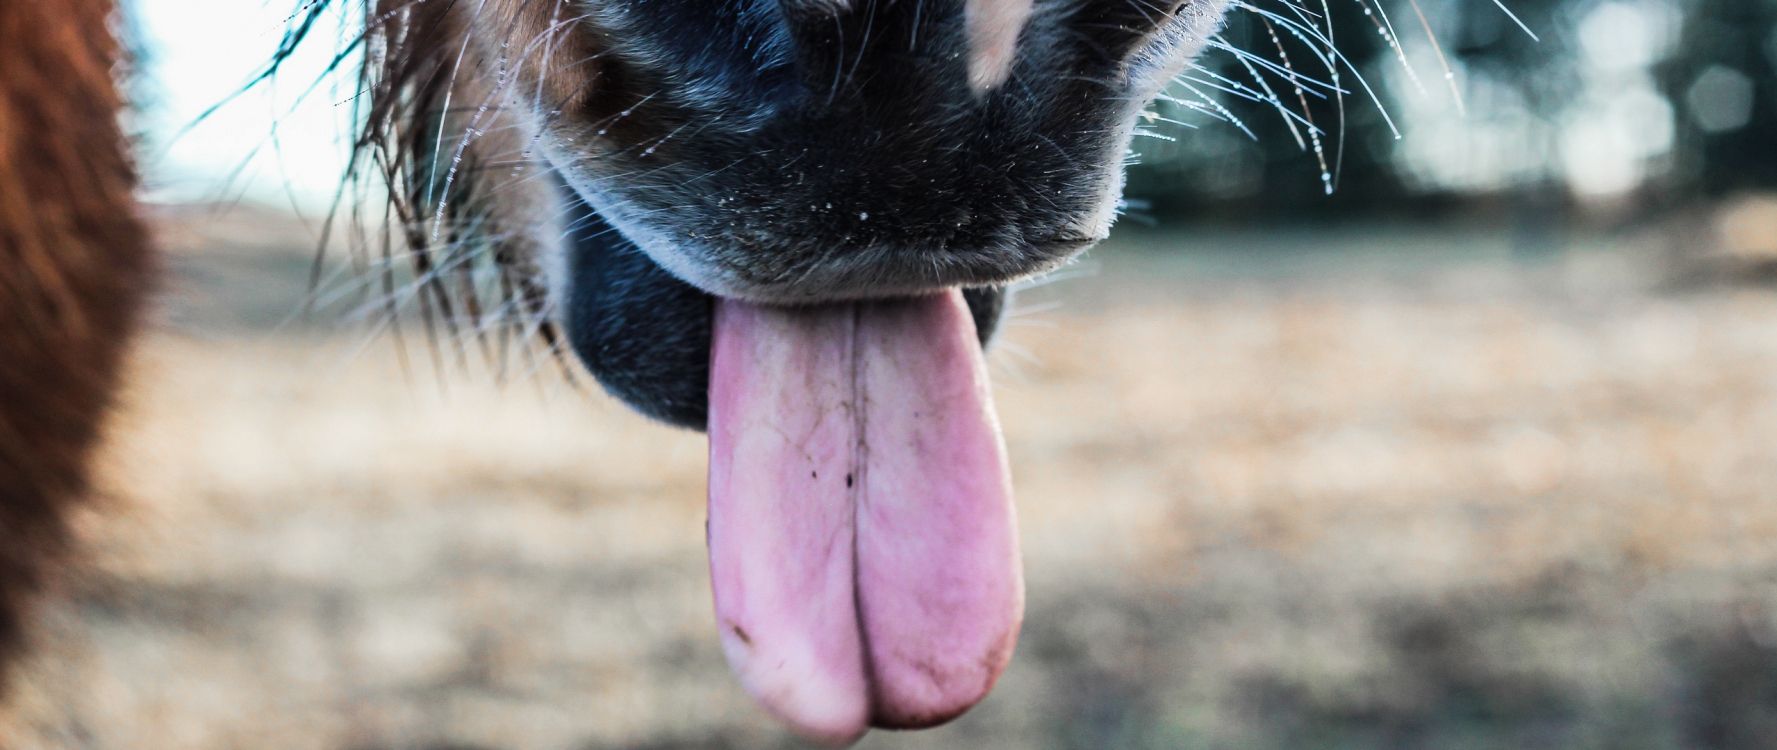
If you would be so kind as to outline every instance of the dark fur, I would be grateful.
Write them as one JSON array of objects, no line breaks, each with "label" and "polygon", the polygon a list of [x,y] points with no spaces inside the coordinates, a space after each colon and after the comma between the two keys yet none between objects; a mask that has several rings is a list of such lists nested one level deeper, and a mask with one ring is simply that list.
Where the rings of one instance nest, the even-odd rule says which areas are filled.
[{"label": "dark fur", "polygon": [[69,517],[89,493],[86,463],[98,436],[151,273],[147,237],[131,199],[135,176],[117,120],[121,102],[114,80],[121,53],[112,32],[113,8],[109,0],[6,0],[0,3],[0,672],[22,649],[32,597],[44,586],[56,562],[69,551]]}]

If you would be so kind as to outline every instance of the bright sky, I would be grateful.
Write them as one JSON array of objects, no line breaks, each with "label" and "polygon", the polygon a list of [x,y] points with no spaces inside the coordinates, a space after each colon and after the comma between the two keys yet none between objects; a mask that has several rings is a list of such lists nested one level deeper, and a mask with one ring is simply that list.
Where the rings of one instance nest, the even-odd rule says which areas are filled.
[{"label": "bright sky", "polygon": [[231,102],[205,122],[179,134],[205,110],[241,87],[266,61],[282,35],[295,0],[138,0],[131,6],[148,57],[143,122],[147,137],[141,163],[152,199],[186,201],[246,199],[314,210],[326,204],[343,168],[346,106],[338,104],[352,95],[336,87],[351,83],[351,76],[335,76],[298,104],[298,94],[316,80],[333,50],[339,27],[323,29],[276,83]]}]

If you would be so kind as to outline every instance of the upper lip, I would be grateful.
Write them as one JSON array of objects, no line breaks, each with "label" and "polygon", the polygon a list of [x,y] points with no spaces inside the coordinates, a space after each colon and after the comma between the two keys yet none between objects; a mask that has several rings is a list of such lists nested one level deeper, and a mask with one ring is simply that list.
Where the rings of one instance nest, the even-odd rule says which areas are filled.
[{"label": "upper lip", "polygon": [[1031,247],[1047,255],[1058,253],[1069,253],[1083,249],[1103,239],[1084,235],[1058,235],[1031,243]]},{"label": "upper lip", "polygon": [[999,287],[1015,281],[1051,271],[1097,240],[1082,236],[1064,236],[1029,244],[1014,254],[977,251],[952,251],[940,262],[898,258],[882,263],[848,267],[838,264],[819,264],[807,273],[785,280],[736,280],[733,288],[706,291],[768,304],[814,304],[889,297],[913,296],[953,288]]},{"label": "upper lip", "polygon": [[[618,229],[668,271],[708,294],[765,304],[800,305],[925,294],[949,288],[996,287],[1053,270],[1101,238],[1074,230],[1018,238],[993,248],[964,245],[945,246],[941,239],[924,248],[919,238],[907,238],[907,245],[873,245],[785,264],[780,253],[790,250],[767,245],[720,253],[702,252],[697,246],[721,239],[690,237],[667,227],[643,221],[618,224]],[[753,256],[762,262],[748,263]]]}]

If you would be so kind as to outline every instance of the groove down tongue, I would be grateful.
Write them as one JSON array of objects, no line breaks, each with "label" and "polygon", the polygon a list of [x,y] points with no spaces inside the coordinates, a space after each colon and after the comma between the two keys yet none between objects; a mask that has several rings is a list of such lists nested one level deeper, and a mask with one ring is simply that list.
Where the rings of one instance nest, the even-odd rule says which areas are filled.
[{"label": "groove down tongue", "polygon": [[956,717],[984,697],[1009,660],[1023,614],[1023,593],[1009,475],[974,326],[960,293],[953,291],[928,297],[803,308],[768,308],[724,299],[716,304],[710,391],[709,545],[714,599],[725,654],[744,686],[773,713],[807,737],[837,744],[855,741],[870,725],[898,728],[930,727]]}]

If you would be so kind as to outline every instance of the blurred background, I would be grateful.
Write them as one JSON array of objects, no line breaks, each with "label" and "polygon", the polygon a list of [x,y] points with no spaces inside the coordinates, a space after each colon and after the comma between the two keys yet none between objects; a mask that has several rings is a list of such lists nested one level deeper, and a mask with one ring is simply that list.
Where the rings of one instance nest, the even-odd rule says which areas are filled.
[{"label": "blurred background", "polygon": [[[1113,239],[1083,262],[1025,291],[991,362],[1018,489],[1027,556],[1029,614],[1015,663],[991,699],[951,726],[921,734],[871,734],[863,748],[1777,748],[1777,3],[1770,0],[1347,0],[1239,6],[1213,50],[1158,103],[1137,141],[1126,216]],[[254,77],[287,28],[291,7],[234,0],[140,0],[129,21],[142,43],[137,115],[153,216],[172,255],[164,298],[103,463],[106,508],[84,524],[94,563],[59,589],[20,703],[0,723],[7,747],[399,749],[798,747],[733,684],[717,649],[703,557],[703,438],[646,423],[542,360],[495,371],[431,362],[423,345],[351,316],[352,265],[336,253],[311,285],[313,255],[343,160],[352,82],[320,76],[334,50],[312,44],[282,73],[192,124]],[[332,17],[334,36],[361,21]]]}]

